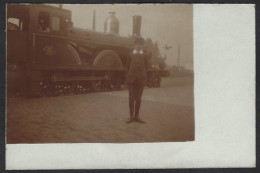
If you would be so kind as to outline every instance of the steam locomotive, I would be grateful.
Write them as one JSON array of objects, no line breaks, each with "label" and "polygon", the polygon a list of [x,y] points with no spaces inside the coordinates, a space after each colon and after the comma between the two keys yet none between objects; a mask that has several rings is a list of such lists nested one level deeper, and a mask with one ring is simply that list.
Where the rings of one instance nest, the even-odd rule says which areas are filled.
[{"label": "steam locomotive", "polygon": [[[65,9],[47,5],[25,4],[7,4],[7,76],[8,94],[16,92],[39,96],[51,96],[69,93],[82,93],[90,91],[100,92],[120,89],[124,81],[126,59],[133,46],[134,38],[140,37],[141,16],[133,16],[133,33],[132,37],[123,37],[118,35],[119,23],[112,12],[106,21],[104,33],[98,32],[91,30],[75,28],[71,20],[71,11]],[[147,85],[150,87],[160,87],[161,71],[150,67],[148,71],[148,81]],[[149,50],[144,51],[149,55]]]}]

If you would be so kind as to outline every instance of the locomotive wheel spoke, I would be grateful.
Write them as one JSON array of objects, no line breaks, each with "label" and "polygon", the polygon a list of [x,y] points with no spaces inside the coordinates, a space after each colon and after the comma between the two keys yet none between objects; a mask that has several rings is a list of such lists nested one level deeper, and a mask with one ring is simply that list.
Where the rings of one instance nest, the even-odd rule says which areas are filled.
[{"label": "locomotive wheel spoke", "polygon": [[80,84],[76,84],[74,87],[74,94],[80,94],[81,92],[81,88],[82,88]]},{"label": "locomotive wheel spoke", "polygon": [[54,83],[51,85],[50,94],[52,96],[57,96],[58,94],[58,85]]},{"label": "locomotive wheel spoke", "polygon": [[41,84],[40,88],[41,90],[40,91],[41,97],[50,96],[52,96],[52,83],[51,82],[47,80],[44,80],[40,82],[40,86]]},{"label": "locomotive wheel spoke", "polygon": [[100,92],[105,91],[105,82],[100,80],[98,81],[93,81],[91,82],[93,91],[96,92]]}]

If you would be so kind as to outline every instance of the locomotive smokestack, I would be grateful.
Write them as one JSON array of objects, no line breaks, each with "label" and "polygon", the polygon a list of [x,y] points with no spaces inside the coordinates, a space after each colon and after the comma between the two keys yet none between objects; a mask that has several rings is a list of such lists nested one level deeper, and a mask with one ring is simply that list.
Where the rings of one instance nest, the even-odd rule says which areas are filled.
[{"label": "locomotive smokestack", "polygon": [[134,17],[133,15],[133,37],[141,37],[140,33],[141,29],[141,24],[142,16],[135,15]]}]

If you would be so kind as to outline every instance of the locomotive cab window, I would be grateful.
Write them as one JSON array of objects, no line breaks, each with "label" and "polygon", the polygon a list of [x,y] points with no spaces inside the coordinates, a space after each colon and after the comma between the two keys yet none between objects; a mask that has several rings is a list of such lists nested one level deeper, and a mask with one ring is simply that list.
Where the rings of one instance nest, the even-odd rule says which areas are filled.
[{"label": "locomotive cab window", "polygon": [[39,21],[38,26],[38,30],[41,32],[50,32],[49,21],[49,14],[45,12],[40,12],[39,14],[39,18],[38,23]]},{"label": "locomotive cab window", "polygon": [[21,30],[22,26],[22,23],[20,28],[19,24],[20,26],[20,20],[16,18],[8,18],[7,27],[8,30],[11,30],[16,31]]},{"label": "locomotive cab window", "polygon": [[28,31],[29,29],[29,13],[28,9],[21,7],[18,8],[17,6],[13,5],[8,5],[7,10],[7,30],[10,31]]},{"label": "locomotive cab window", "polygon": [[52,16],[51,19],[51,29],[54,31],[59,31],[60,29],[60,17],[54,16]]},{"label": "locomotive cab window", "polygon": [[38,30],[41,32],[48,32],[46,33],[53,32],[57,32],[61,31],[61,18],[58,16],[53,15],[53,16],[48,13],[44,12],[40,12],[39,15],[39,17],[38,22],[39,20],[38,26]]},{"label": "locomotive cab window", "polygon": [[11,17],[7,19],[7,30],[10,31],[27,31],[28,29],[28,23],[25,22],[25,20],[19,18],[13,17]]}]

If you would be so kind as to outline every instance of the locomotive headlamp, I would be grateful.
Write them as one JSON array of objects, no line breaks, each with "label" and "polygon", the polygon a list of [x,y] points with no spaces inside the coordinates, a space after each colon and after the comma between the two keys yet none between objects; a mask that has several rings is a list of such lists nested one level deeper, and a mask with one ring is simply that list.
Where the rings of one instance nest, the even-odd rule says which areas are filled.
[{"label": "locomotive headlamp", "polygon": [[143,54],[143,50],[141,49],[139,52],[139,54],[143,55],[141,54]]}]

